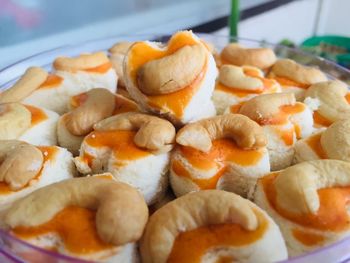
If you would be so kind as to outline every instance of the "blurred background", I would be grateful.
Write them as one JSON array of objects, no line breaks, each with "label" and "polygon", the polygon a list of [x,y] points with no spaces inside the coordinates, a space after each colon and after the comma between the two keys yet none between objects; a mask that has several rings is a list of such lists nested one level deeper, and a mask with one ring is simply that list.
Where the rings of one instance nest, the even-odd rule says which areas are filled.
[{"label": "blurred background", "polygon": [[[350,0],[197,0],[67,0],[0,0],[0,69],[23,58],[27,57],[42,51],[65,45],[87,41],[93,39],[120,35],[151,34],[155,33],[168,34],[181,29],[192,29],[197,32],[213,33],[226,36],[230,35],[229,21],[231,15],[231,34],[246,38],[261,40],[272,43],[281,43],[293,46],[301,45],[308,51],[328,57],[347,66],[347,58],[350,48],[350,22],[348,15],[350,8]],[[324,38],[312,38],[314,36],[321,36]],[[340,35],[342,38],[332,38]],[[338,56],[343,57],[339,62]],[[333,36],[327,38],[322,36]]]}]

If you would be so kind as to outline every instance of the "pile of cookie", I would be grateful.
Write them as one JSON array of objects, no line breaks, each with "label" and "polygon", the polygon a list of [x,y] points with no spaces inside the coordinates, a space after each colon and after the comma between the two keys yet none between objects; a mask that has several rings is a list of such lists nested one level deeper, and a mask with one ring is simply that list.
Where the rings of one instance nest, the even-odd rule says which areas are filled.
[{"label": "pile of cookie", "polygon": [[[229,44],[220,52],[188,30],[174,33],[167,43],[145,41],[116,43],[109,51],[55,59],[50,73],[39,67],[30,67],[14,85],[0,94],[0,227],[14,236],[41,248],[81,259],[109,262],[231,262],[275,262],[306,253],[327,245],[350,235],[348,204],[350,193],[350,97],[347,85],[338,80],[331,80],[319,69],[302,65],[288,59],[278,59],[270,48],[247,48],[235,43]],[[25,251],[19,256],[25,259],[33,258],[35,251]]]}]

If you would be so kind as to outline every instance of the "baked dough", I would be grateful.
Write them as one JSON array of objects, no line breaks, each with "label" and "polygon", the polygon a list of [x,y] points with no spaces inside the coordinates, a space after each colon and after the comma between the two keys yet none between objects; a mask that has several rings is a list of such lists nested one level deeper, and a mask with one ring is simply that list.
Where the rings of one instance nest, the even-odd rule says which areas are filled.
[{"label": "baked dough", "polygon": [[126,112],[139,111],[139,109],[136,103],[118,94],[114,94],[107,90],[102,88],[96,88],[84,93],[79,94],[71,98],[70,105],[71,111],[61,116],[58,122],[57,129],[57,136],[59,145],[66,148],[75,155],[78,155],[81,144],[85,136],[93,130],[93,125],[99,121],[111,116]]},{"label": "baked dough", "polygon": [[[219,70],[219,75],[212,98],[218,114],[223,114],[226,109],[231,106],[235,108],[251,98],[264,94],[281,92],[280,86],[277,81],[264,78],[263,72],[258,68],[247,66],[240,67],[231,65],[222,65]],[[229,108],[228,112],[230,112]]]},{"label": "baked dough", "polygon": [[57,145],[57,140],[56,126],[59,117],[58,114],[52,111],[30,105],[26,105],[19,103],[7,103],[5,104],[0,104],[0,140],[9,140],[16,139],[36,145]]},{"label": "baked dough", "polygon": [[289,256],[292,257],[300,255],[328,245],[342,239],[350,234],[349,227],[349,218],[347,206],[347,200],[349,195],[350,177],[350,163],[337,160],[316,160],[297,164],[279,172],[276,172],[259,179],[254,197],[254,201],[271,216],[280,227],[288,248]]},{"label": "baked dough", "polygon": [[[235,194],[218,190],[205,190],[182,196],[167,204],[155,212],[150,218],[140,244],[140,250],[143,262],[148,263],[155,262],[159,263],[168,262],[217,262],[224,258],[228,260],[236,260],[242,262],[263,262],[274,262],[287,259],[287,254],[285,244],[278,227],[266,213],[251,202]],[[181,245],[181,240],[186,240],[185,234],[192,234],[185,244]],[[236,231],[228,232],[222,229],[240,229]],[[248,236],[255,236],[255,238],[248,238]],[[216,235],[211,239],[211,234]],[[246,242],[241,243],[244,238]],[[185,237],[180,240],[181,236]]]},{"label": "baked dough", "polygon": [[292,60],[288,59],[279,59],[273,66],[268,76],[277,80],[281,84],[283,92],[292,92],[296,97],[298,101],[302,101],[305,95],[305,91],[313,84],[320,82],[326,81],[327,79],[326,75],[321,71],[319,69],[302,65]]},{"label": "baked dough", "polygon": [[177,134],[176,138],[177,146],[171,156],[170,177],[171,186],[177,196],[181,196],[190,192],[208,189],[221,189],[234,192],[243,196],[247,197],[251,188],[254,188],[257,179],[270,171],[269,158],[268,152],[266,148],[266,139],[262,128],[257,124],[245,116],[236,114],[227,114],[206,119],[184,126]]},{"label": "baked dough", "polygon": [[[92,260],[114,262],[139,262],[136,250],[136,243],[142,234],[148,218],[148,209],[140,193],[135,189],[125,184],[114,181],[110,175],[105,175],[66,180],[40,189],[13,204],[4,217],[4,221],[8,229],[15,235],[33,244],[43,247],[51,246],[62,253],[75,257]],[[94,235],[84,235],[94,240],[79,240],[79,246],[88,246],[92,243],[103,243],[97,252],[82,249],[80,253],[73,252],[71,247],[64,245],[70,237],[74,239],[75,229],[60,235],[60,231],[56,232],[44,231],[38,233],[34,231],[55,219],[58,229],[65,229],[64,219],[57,219],[60,213],[74,210],[78,212],[83,208],[96,211],[96,216],[93,217],[96,228],[92,227],[78,230],[83,231],[92,231],[97,233]],[[83,219],[82,223],[87,220],[88,214],[82,213]],[[21,232],[30,233],[32,229],[32,235],[22,236]]]},{"label": "baked dough", "polygon": [[71,178],[76,175],[76,170],[73,161],[72,155],[66,149],[55,146],[34,146],[24,142],[15,140],[0,140],[0,147],[0,210],[4,210],[16,200],[23,197],[36,190],[47,185],[60,181]]},{"label": "baked dough", "polygon": [[129,112],[113,116],[103,120],[94,125],[94,131],[84,138],[83,142],[80,149],[80,156],[75,158],[75,163],[79,171],[84,175],[106,172],[112,173],[115,179],[129,184],[140,190],[144,196],[147,203],[149,205],[162,198],[167,188],[168,182],[168,178],[167,174],[169,165],[170,153],[173,147],[175,138],[175,128],[171,123],[163,119],[145,114]]},{"label": "baked dough", "polygon": [[312,111],[304,104],[300,102],[296,102],[295,97],[293,93],[277,93],[275,94],[267,94],[256,97],[244,103],[240,108],[238,112],[247,116],[261,125],[267,138],[268,143],[267,148],[269,152],[271,169],[273,171],[285,168],[291,165],[294,154],[294,149],[293,147],[297,139],[308,137],[313,131],[313,126]]},{"label": "baked dough", "polygon": [[191,31],[183,31],[174,34],[166,45],[153,42],[137,42],[130,47],[126,56],[124,66],[124,76],[127,89],[130,95],[140,106],[145,111],[165,117],[177,126],[203,118],[215,115],[215,109],[211,98],[217,73],[215,62],[212,55],[200,40]]}]

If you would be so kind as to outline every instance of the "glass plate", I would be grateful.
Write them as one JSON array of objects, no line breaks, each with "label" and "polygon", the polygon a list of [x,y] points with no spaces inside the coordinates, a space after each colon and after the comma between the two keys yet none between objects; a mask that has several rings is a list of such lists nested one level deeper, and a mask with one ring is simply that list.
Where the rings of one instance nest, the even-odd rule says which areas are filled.
[{"label": "glass plate", "polygon": [[[119,41],[151,40],[164,42],[168,40],[170,36],[146,35],[127,35],[96,40],[78,44],[64,46],[37,54],[19,61],[0,70],[0,90],[10,87],[24,72],[29,66],[39,66],[51,71],[51,63],[56,57],[61,55],[70,56],[75,56],[85,52],[90,52],[106,50]],[[80,260],[36,247],[14,237],[0,229],[0,262],[8,263],[17,262],[29,262],[42,263],[50,262],[69,263],[73,262],[84,263],[89,261]],[[290,58],[302,64],[316,66],[326,73],[332,79],[337,78],[347,82],[350,82],[350,71],[330,61],[307,54],[297,49],[293,49],[282,46],[246,39],[239,38],[232,40],[249,47],[269,47],[273,49],[279,57]],[[316,250],[311,253],[307,254],[284,261],[286,263],[303,263],[316,262],[320,263],[337,262],[346,262],[350,260],[350,237],[326,247]],[[201,38],[214,44],[216,48],[220,51],[229,41],[228,37],[212,34],[198,34]]]}]

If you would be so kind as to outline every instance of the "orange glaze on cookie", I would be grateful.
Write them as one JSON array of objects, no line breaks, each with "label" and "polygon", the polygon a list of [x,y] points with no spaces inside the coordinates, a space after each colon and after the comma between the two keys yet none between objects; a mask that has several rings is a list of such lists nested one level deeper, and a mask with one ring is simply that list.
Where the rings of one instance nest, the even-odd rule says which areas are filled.
[{"label": "orange glaze on cookie", "polygon": [[333,122],[327,119],[320,114],[319,115],[318,111],[314,111],[313,114],[313,119],[315,124],[318,125],[325,127],[329,127]]},{"label": "orange glaze on cookie", "polygon": [[96,73],[103,74],[107,72],[108,70],[112,68],[112,64],[111,62],[107,62],[103,64],[96,67],[86,69],[82,70],[88,72],[92,73]]},{"label": "orange glaze on cookie", "polygon": [[70,100],[70,106],[74,109],[80,106],[85,103],[88,98],[88,96],[87,92],[83,92],[85,93],[81,93],[77,95],[71,97]]},{"label": "orange glaze on cookie", "polygon": [[285,77],[275,76],[272,78],[274,79],[283,87],[288,86],[292,86],[304,89],[308,89],[310,85],[302,83],[299,83],[290,79]]},{"label": "orange glaze on cookie", "polygon": [[63,82],[63,78],[57,75],[51,74],[47,77],[47,78],[45,82],[41,84],[39,88],[37,89],[47,89],[56,87],[62,83]]},{"label": "orange glaze on cookie", "polygon": [[162,95],[147,96],[151,106],[159,109],[163,109],[165,112],[172,111],[176,117],[182,117],[184,112],[185,107],[187,106],[191,99],[198,89],[205,76],[205,70],[203,69],[199,74],[192,82],[191,84],[178,91]]},{"label": "orange glaze on cookie", "polygon": [[84,143],[88,144],[89,146],[99,148],[106,147],[111,148],[114,154],[118,160],[123,161],[130,161],[145,157],[151,154],[150,152],[139,147],[135,145],[134,141],[134,137],[137,132],[131,131],[126,131],[114,130],[112,131],[93,131],[84,139]]},{"label": "orange glaze on cookie", "polygon": [[230,113],[238,114],[240,109],[243,104],[244,103],[238,103],[240,104],[231,105],[230,108]]},{"label": "orange glaze on cookie", "polygon": [[258,89],[254,90],[246,90],[241,88],[233,87],[228,87],[217,81],[215,89],[218,90],[235,95],[236,96],[242,98],[248,96],[252,94],[259,94],[272,93],[277,92],[277,88],[276,84],[273,80],[264,78],[259,75],[259,71],[252,69],[243,69],[245,74],[251,77],[257,78],[261,80],[263,83],[262,87]]},{"label": "orange glaze on cookie", "polygon": [[216,174],[209,178],[201,179],[197,179],[192,177],[190,172],[187,171],[185,167],[181,164],[181,162],[177,160],[173,160],[171,164],[171,169],[175,172],[177,176],[184,177],[189,179],[194,183],[202,190],[211,189],[215,189],[218,181],[221,177],[224,172],[225,172],[225,168],[221,168]]},{"label": "orange glaze on cookie", "polygon": [[31,113],[31,126],[34,126],[41,122],[42,122],[49,118],[48,117],[46,113],[42,110],[33,106],[28,105],[24,105]]},{"label": "orange glaze on cookie", "polygon": [[227,166],[227,162],[235,163],[242,166],[249,166],[257,164],[261,159],[263,155],[262,150],[244,150],[238,147],[232,140],[226,139],[220,139],[212,141],[212,146],[209,152],[206,153],[191,147],[187,146],[179,146],[180,151],[182,156],[187,159],[190,164],[197,169],[206,170],[206,171],[214,168],[217,169]]},{"label": "orange glaze on cookie", "polygon": [[295,130],[294,126],[291,128],[282,130],[278,128],[275,129],[276,132],[283,141],[284,141],[285,145],[290,146],[294,144],[294,138]]},{"label": "orange glaze on cookie", "polygon": [[350,103],[350,93],[347,93],[345,97],[345,98],[349,105]]},{"label": "orange glaze on cookie", "polygon": [[[172,54],[181,48],[187,45],[195,45],[199,43],[198,40],[194,39],[191,34],[184,32],[179,32],[170,39],[166,50],[160,50],[151,46],[144,42],[139,42],[135,43],[129,52],[129,57],[130,73],[135,85],[137,85],[137,72],[141,66],[150,61],[168,56]],[[177,117],[182,117],[185,108],[198,89],[205,76],[206,63],[200,74],[195,78],[191,84],[178,91],[163,95],[146,96],[150,105],[164,112],[172,111]]]},{"label": "orange glaze on cookie", "polygon": [[306,246],[310,246],[319,245],[323,243],[324,240],[325,242],[325,237],[319,234],[317,234],[310,232],[297,229],[293,229],[292,232],[293,236],[299,241]]},{"label": "orange glaze on cookie", "polygon": [[274,93],[278,91],[278,82],[274,80],[262,77],[259,70],[254,69],[250,68],[243,68],[244,73],[248,76],[253,77],[260,79],[263,83],[263,93]]},{"label": "orange glaze on cookie", "polygon": [[95,157],[86,152],[83,152],[83,154],[81,158],[89,167],[91,167],[94,159],[95,159]]},{"label": "orange glaze on cookie", "polygon": [[264,87],[261,87],[261,89],[255,90],[246,90],[239,88],[232,87],[228,87],[224,85],[218,81],[216,84],[215,89],[216,90],[231,94],[241,98],[248,96],[248,95],[259,94],[263,93]]},{"label": "orange glaze on cookie", "polygon": [[311,136],[306,139],[306,142],[311,149],[315,152],[320,159],[326,159],[328,158],[327,155],[323,149],[320,141],[321,139],[321,133],[319,133]]},{"label": "orange glaze on cookie", "polygon": [[258,221],[258,228],[252,231],[246,230],[237,224],[231,224],[227,223],[223,224],[216,224],[198,227],[198,228],[180,233],[175,240],[170,254],[167,261],[169,263],[177,262],[186,263],[197,263],[201,262],[201,258],[208,252],[213,249],[221,247],[238,247],[248,245],[254,243],[262,237],[266,231],[268,226],[268,222],[262,213],[255,210]]},{"label": "orange glaze on cookie", "polygon": [[[16,190],[12,190],[6,182],[0,182],[0,195],[5,195],[20,191],[27,187],[34,181],[39,180],[40,177],[42,172],[42,169],[41,169],[37,175],[30,181],[24,186],[21,188]],[[58,151],[56,146],[37,146],[38,149],[42,152],[43,156],[43,163],[42,168],[44,167],[45,162],[49,161],[54,159]]]},{"label": "orange glaze on cookie", "polygon": [[288,220],[307,228],[311,228],[324,231],[341,231],[349,229],[350,225],[350,218],[347,211],[347,208],[350,201],[350,187],[335,187],[319,189],[318,194],[320,202],[320,209],[314,214],[309,213],[303,214],[296,214],[288,211],[278,206],[276,192],[274,185],[274,181],[278,174],[279,173],[272,173],[260,179],[262,183],[265,195],[269,203],[278,214]]},{"label": "orange glaze on cookie", "polygon": [[301,139],[301,135],[302,129],[299,124],[295,123],[293,123],[294,129],[296,136],[296,137],[298,140]]},{"label": "orange glaze on cookie", "polygon": [[53,233],[57,234],[62,240],[66,249],[72,253],[83,254],[92,253],[107,249],[113,248],[113,246],[102,241],[97,232],[95,223],[96,217],[96,212],[88,209],[75,206],[69,206],[59,212],[49,221],[41,225],[33,227],[26,227],[20,226],[13,229],[12,232],[17,236],[23,239],[29,239],[36,238],[43,235]]},{"label": "orange glaze on cookie", "polygon": [[306,106],[302,103],[301,103],[298,102],[293,105],[284,105],[280,106],[280,111],[278,114],[278,115],[268,119],[263,119],[259,121],[259,124],[262,125],[272,125],[283,124],[287,123],[288,120],[290,116],[296,114],[300,113],[304,111]]},{"label": "orange glaze on cookie", "polygon": [[127,112],[134,112],[139,111],[137,105],[133,102],[127,99],[122,96],[118,95],[116,95],[115,100],[115,108],[113,114],[114,115]]}]

